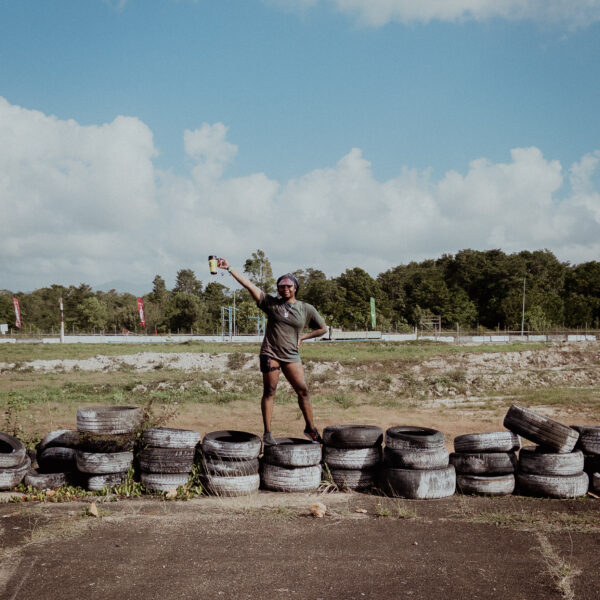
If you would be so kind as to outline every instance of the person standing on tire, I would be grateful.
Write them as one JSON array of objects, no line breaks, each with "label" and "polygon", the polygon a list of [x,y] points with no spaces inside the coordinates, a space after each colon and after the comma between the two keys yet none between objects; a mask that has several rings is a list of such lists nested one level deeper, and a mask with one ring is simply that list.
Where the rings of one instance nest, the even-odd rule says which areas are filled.
[{"label": "person standing on tire", "polygon": [[[271,431],[271,424],[275,394],[281,371],[298,396],[298,403],[306,424],[304,435],[317,444],[322,442],[320,435],[314,424],[312,406],[299,351],[300,344],[305,340],[321,336],[327,332],[326,323],[313,306],[296,299],[299,285],[297,279],[290,273],[281,276],[277,280],[278,297],[269,296],[243,275],[232,268],[226,258],[218,258],[218,267],[226,270],[244,287],[248,290],[258,306],[268,317],[265,336],[260,351],[260,368],[263,379],[263,391],[261,406],[264,428],[263,443],[268,446],[276,443]],[[311,328],[311,333],[302,334],[304,328]]]}]

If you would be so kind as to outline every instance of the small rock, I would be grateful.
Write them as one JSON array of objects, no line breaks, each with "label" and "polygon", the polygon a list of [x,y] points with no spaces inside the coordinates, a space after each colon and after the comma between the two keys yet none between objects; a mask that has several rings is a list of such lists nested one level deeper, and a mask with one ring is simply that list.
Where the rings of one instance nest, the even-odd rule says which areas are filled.
[{"label": "small rock", "polygon": [[170,499],[168,500],[175,499],[177,496],[177,490],[176,488],[172,488],[167,491],[165,495],[166,499]]},{"label": "small rock", "polygon": [[99,514],[97,506],[95,502],[92,502],[88,508],[87,510],[87,514],[96,518],[98,518]]},{"label": "small rock", "polygon": [[363,508],[358,508],[354,510],[356,511],[354,512],[358,513],[365,514],[367,513],[367,510]]},{"label": "small rock", "polygon": [[321,518],[325,515],[327,511],[327,506],[322,503],[316,503],[311,506],[310,510],[313,516],[317,518]]}]

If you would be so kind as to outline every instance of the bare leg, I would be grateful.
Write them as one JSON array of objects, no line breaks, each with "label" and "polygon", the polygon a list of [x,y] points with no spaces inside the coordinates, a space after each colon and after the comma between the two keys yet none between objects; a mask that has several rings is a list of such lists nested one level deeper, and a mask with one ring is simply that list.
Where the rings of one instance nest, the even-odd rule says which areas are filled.
[{"label": "bare leg", "polygon": [[285,376],[297,394],[298,398],[298,403],[306,424],[306,428],[313,430],[315,429],[313,417],[313,411],[308,388],[305,379],[304,368],[301,362],[294,363],[282,363],[281,368]]},{"label": "bare leg", "polygon": [[269,362],[273,370],[263,373],[263,393],[261,401],[261,407],[264,429],[265,432],[271,432],[271,423],[273,411],[274,400],[280,373],[279,363],[271,358]]}]

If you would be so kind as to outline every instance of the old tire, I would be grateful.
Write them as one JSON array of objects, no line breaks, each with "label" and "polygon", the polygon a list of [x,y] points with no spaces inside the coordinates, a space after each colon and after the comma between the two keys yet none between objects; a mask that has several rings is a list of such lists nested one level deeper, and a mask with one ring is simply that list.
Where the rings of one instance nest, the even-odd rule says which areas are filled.
[{"label": "old tire", "polygon": [[386,446],[383,450],[383,461],[385,466],[394,468],[423,470],[440,469],[447,467],[449,464],[449,453],[445,448],[423,449],[395,449]]},{"label": "old tire", "polygon": [[485,453],[451,453],[449,457],[449,461],[455,468],[457,472],[466,474],[479,475],[487,474],[492,475],[496,475],[514,473],[517,466],[517,460],[514,452],[487,452]]},{"label": "old tire", "polygon": [[458,493],[465,494],[474,494],[496,496],[508,495],[512,494],[515,488],[515,476],[510,474],[495,476],[488,476],[465,474],[457,473],[456,478],[456,488]]},{"label": "old tire", "polygon": [[79,432],[67,429],[61,429],[50,432],[43,437],[36,447],[38,455],[47,448],[52,447],[77,448],[79,441]]},{"label": "old tire", "polygon": [[435,449],[444,447],[444,437],[441,432],[430,428],[411,426],[397,426],[386,429],[385,440],[386,447],[402,450]]},{"label": "old tire", "polygon": [[421,470],[386,468],[381,470],[380,483],[381,491],[385,494],[397,497],[412,499],[436,499],[448,497],[454,494],[456,486],[456,475],[454,466],[450,465],[444,469],[428,470]]},{"label": "old tire", "polygon": [[161,448],[149,447],[143,449],[140,454],[140,469],[145,472],[152,473],[188,473],[192,470],[194,462],[195,448]]},{"label": "old tire", "polygon": [[10,467],[0,468],[0,490],[8,490],[14,487],[20,483],[31,468],[31,461],[28,456],[25,456],[20,464]]},{"label": "old tire", "polygon": [[574,475],[563,476],[555,475],[544,475],[520,472],[516,474],[516,485],[518,493],[525,496],[547,497],[554,498],[573,498],[580,497],[586,494],[588,490],[589,480],[588,475],[584,472]]},{"label": "old tire", "polygon": [[600,472],[597,472],[592,475],[591,481],[593,489],[595,492],[600,494]]},{"label": "old tire", "polygon": [[76,469],[76,450],[70,448],[54,446],[50,446],[41,451],[37,456],[37,461],[40,473],[55,473],[68,471],[72,471]]},{"label": "old tire", "polygon": [[559,453],[571,452],[574,448],[579,436],[578,432],[571,428],[540,414],[525,408],[514,405],[509,408],[504,420],[504,427],[517,434],[535,443]]},{"label": "old tire", "polygon": [[162,428],[151,428],[144,431],[142,435],[142,442],[148,446],[152,447],[169,448],[195,448],[201,440],[201,436],[197,431],[180,429]]},{"label": "old tire", "polygon": [[528,446],[521,449],[519,456],[519,469],[521,472],[538,474],[543,475],[576,475],[584,470],[584,455],[579,449],[569,453],[555,453],[540,447],[532,447]]},{"label": "old tire", "polygon": [[276,438],[276,445],[268,445],[264,447],[263,461],[270,464],[286,467],[302,467],[318,465],[321,461],[322,455],[322,450],[320,444],[316,444],[306,439],[294,438]]},{"label": "old tire", "polygon": [[584,471],[591,477],[593,473],[600,472],[600,455],[584,455]]},{"label": "old tire", "polygon": [[116,473],[127,472],[133,461],[133,452],[103,453],[90,453],[77,450],[75,456],[78,470],[84,473],[94,474],[112,474]]},{"label": "old tire", "polygon": [[372,425],[351,425],[331,425],[324,428],[322,437],[324,445],[337,448],[367,448],[381,445],[383,440],[383,432],[380,427]]},{"label": "old tire", "polygon": [[260,438],[256,435],[248,432],[228,430],[207,433],[203,439],[202,444],[202,449],[203,453],[225,459],[240,459],[245,460],[257,458],[259,456],[262,444]]},{"label": "old tire", "polygon": [[134,432],[140,425],[142,420],[142,412],[141,408],[134,406],[109,406],[105,407],[80,408],[77,412],[77,431],[85,433],[112,434],[122,434]]},{"label": "old tire", "polygon": [[106,488],[122,484],[127,480],[127,471],[124,472],[119,472],[102,474],[92,475],[88,477],[84,487],[90,491],[101,491]]},{"label": "old tire", "polygon": [[263,463],[261,467],[261,483],[266,489],[283,492],[304,492],[315,491],[321,483],[321,467],[318,465],[305,467],[289,468]]},{"label": "old tire", "polygon": [[17,467],[22,464],[26,455],[26,449],[24,444],[15,437],[8,434],[0,432],[0,469]]},{"label": "old tire", "polygon": [[133,451],[135,446],[136,439],[135,435],[131,433],[121,434],[104,434],[82,433],[79,436],[78,449],[84,452],[95,453],[112,453]]},{"label": "old tire", "polygon": [[140,478],[142,484],[147,490],[163,492],[183,486],[187,484],[189,480],[189,474],[185,473],[146,473],[142,472]]},{"label": "old tire", "polygon": [[360,470],[374,468],[381,464],[381,447],[376,446],[365,448],[346,449],[324,446],[323,451],[323,461],[330,469],[341,470],[339,469],[356,470]]},{"label": "old tire", "polygon": [[210,494],[225,497],[232,497],[248,495],[258,492],[260,485],[260,476],[258,473],[250,475],[226,477],[228,476],[207,476],[203,478],[206,489]]},{"label": "old tire", "polygon": [[575,447],[581,450],[586,454],[591,454],[600,455],[600,426],[592,426],[572,425],[571,427],[579,433],[579,438]]},{"label": "old tire", "polygon": [[258,458],[245,460],[224,460],[208,455],[204,455],[201,459],[201,463],[205,474],[212,476],[228,477],[254,475],[259,472],[259,462]]},{"label": "old tire", "polygon": [[48,473],[41,473],[36,470],[30,469],[25,476],[23,481],[26,485],[39,490],[52,489],[56,489],[66,484],[68,480],[69,473],[64,472]]},{"label": "old tire", "polygon": [[329,471],[333,480],[337,487],[341,490],[347,489],[351,490],[362,491],[369,489],[375,486],[377,482],[378,469],[336,469],[332,468]]},{"label": "old tire", "polygon": [[510,431],[499,431],[501,432],[478,433],[466,434],[458,436],[454,438],[454,452],[509,452],[521,449],[521,442],[519,436]]}]

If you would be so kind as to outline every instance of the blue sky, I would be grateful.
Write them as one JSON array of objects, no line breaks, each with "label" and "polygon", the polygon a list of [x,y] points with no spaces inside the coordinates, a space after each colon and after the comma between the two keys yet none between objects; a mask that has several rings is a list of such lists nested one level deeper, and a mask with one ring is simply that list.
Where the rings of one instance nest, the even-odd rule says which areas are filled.
[{"label": "blue sky", "polygon": [[31,289],[50,284],[123,280],[145,284],[158,272],[171,283],[178,268],[193,268],[205,279],[205,254],[218,253],[240,264],[257,248],[264,249],[277,271],[314,266],[332,275],[357,265],[375,274],[392,266],[466,248],[503,248],[506,252],[547,247],[564,261],[598,260],[600,232],[600,187],[597,165],[600,160],[600,2],[451,0],[447,2],[392,0],[129,0],[125,2],[94,0],[0,2],[0,208],[9,227],[0,246],[0,289]]}]

